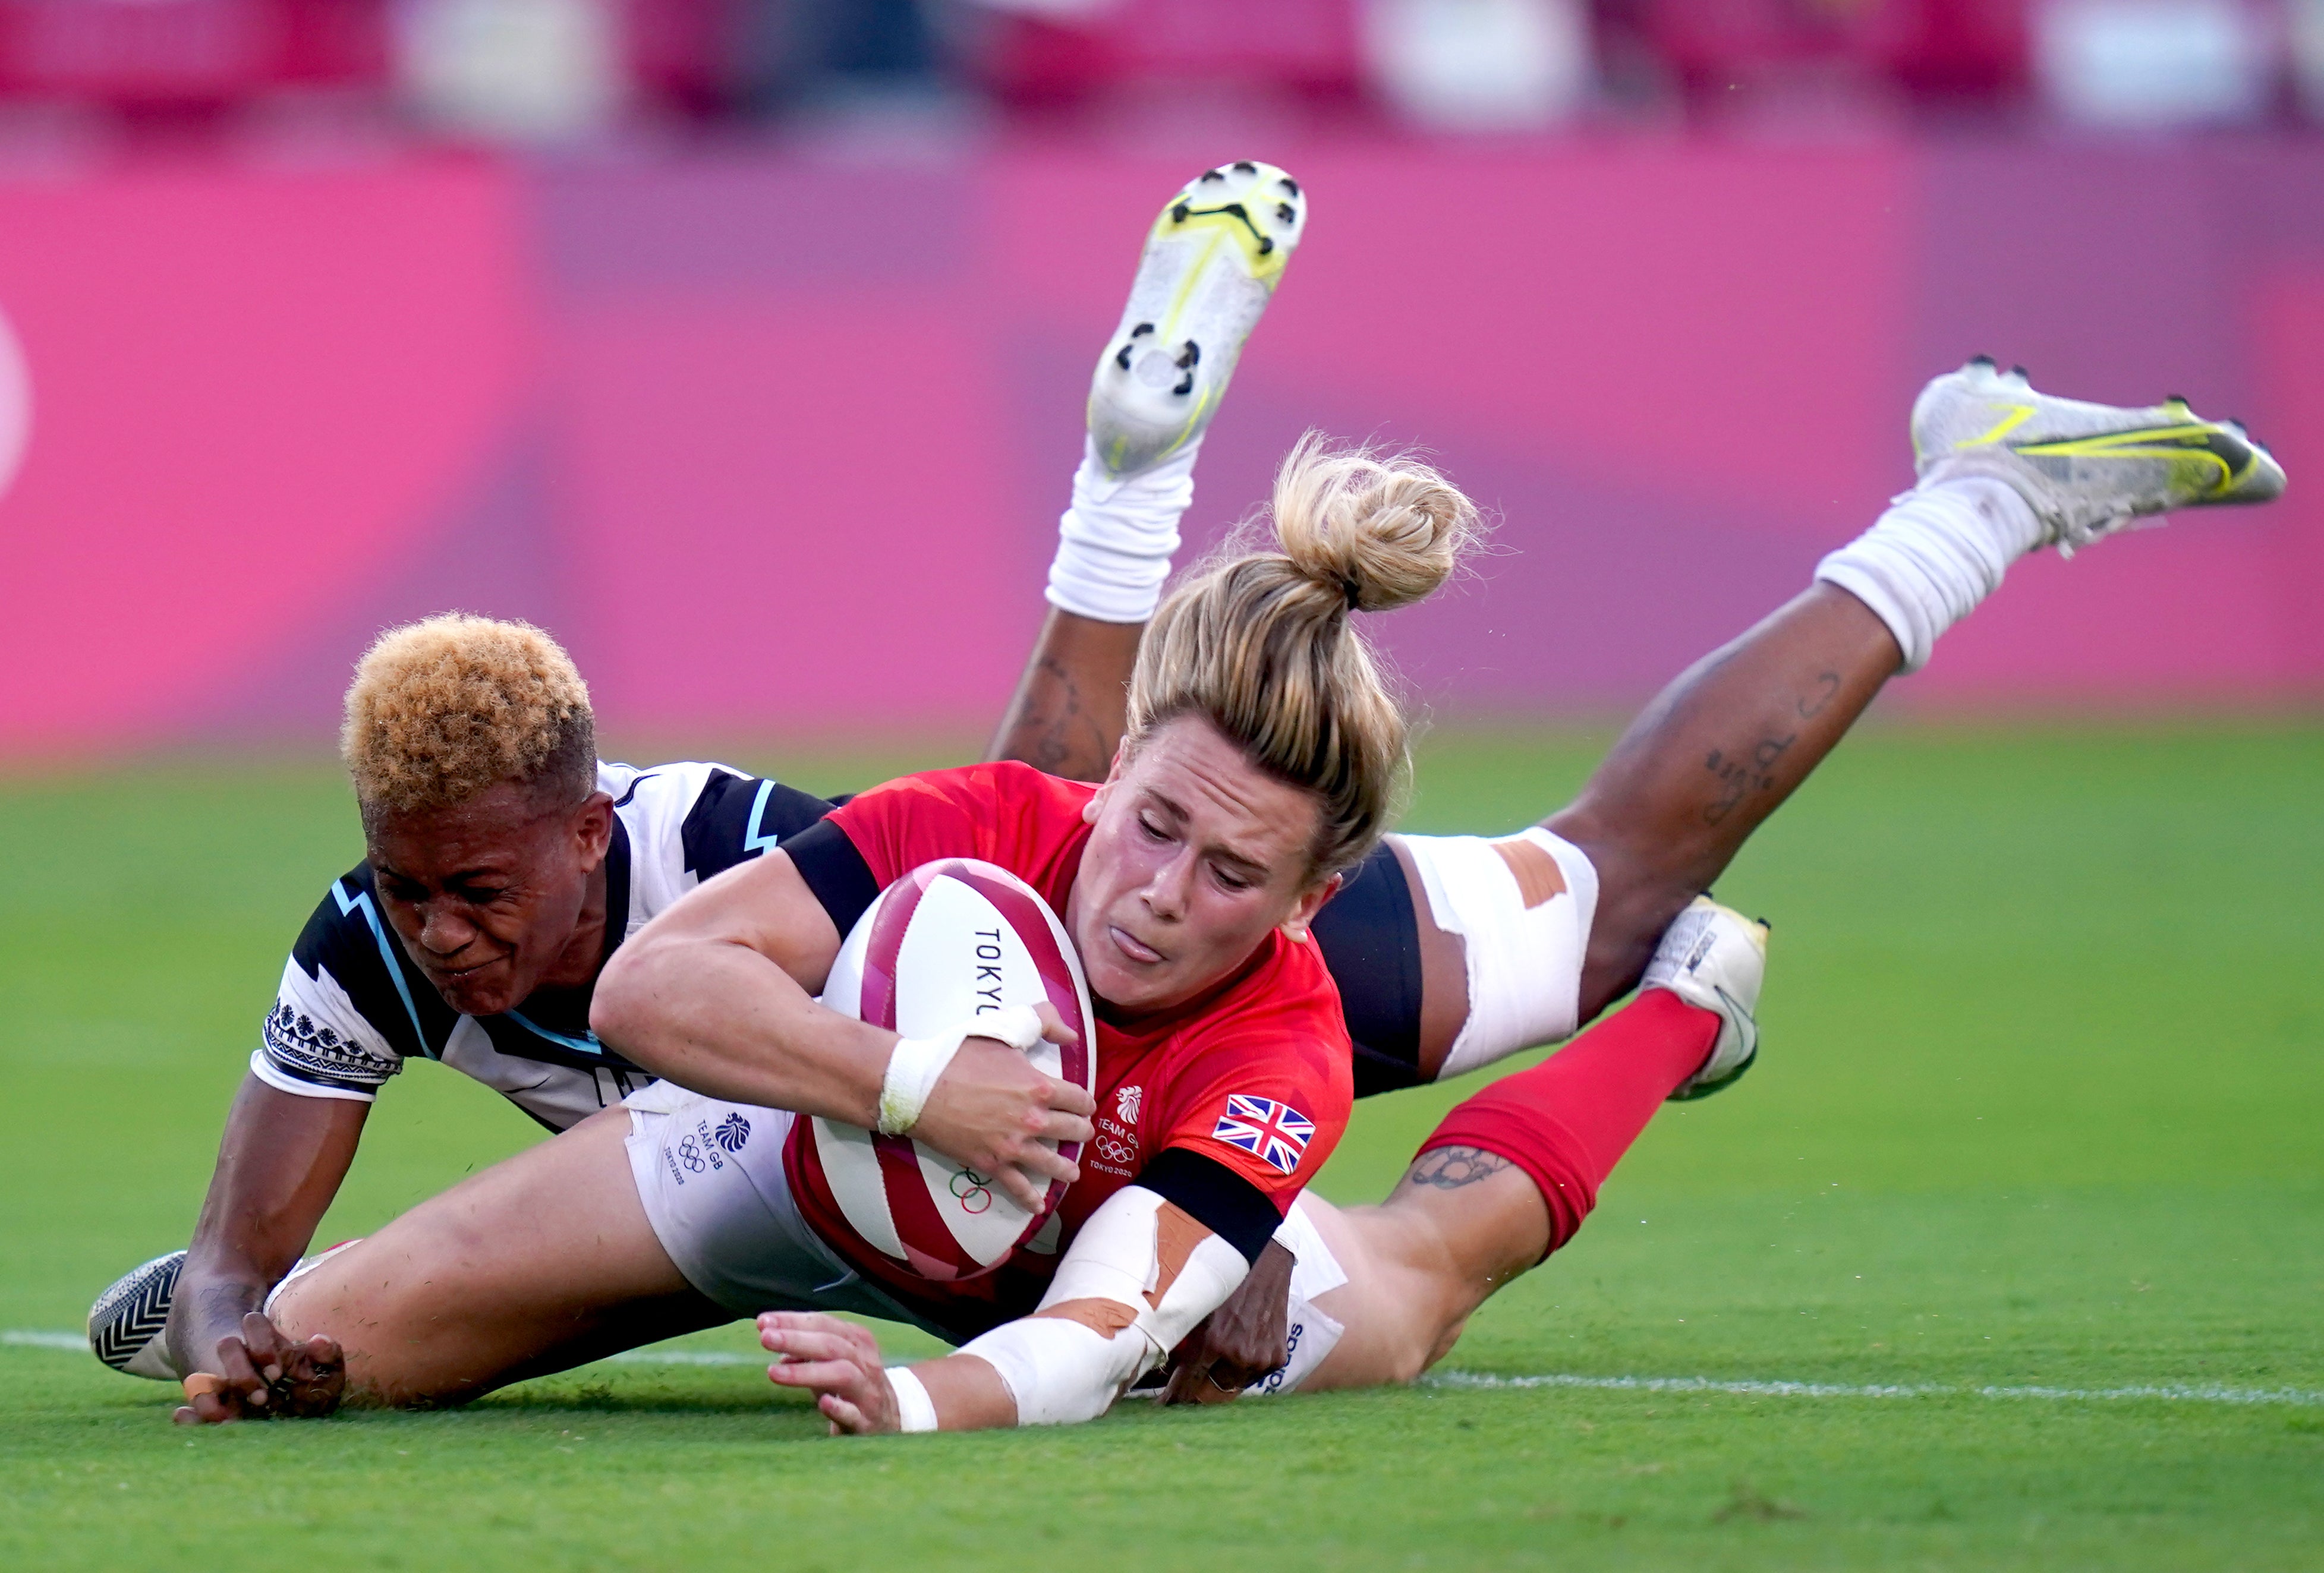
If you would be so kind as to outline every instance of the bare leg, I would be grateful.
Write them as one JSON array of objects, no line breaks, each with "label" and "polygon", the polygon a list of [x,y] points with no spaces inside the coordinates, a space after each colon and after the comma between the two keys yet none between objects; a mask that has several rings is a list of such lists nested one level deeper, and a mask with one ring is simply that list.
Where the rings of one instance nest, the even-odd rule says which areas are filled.
[{"label": "bare leg", "polygon": [[1847,732],[1903,660],[1895,638],[1865,604],[1846,592],[1820,583],[1677,678],[1635,720],[1573,803],[1543,823],[1588,852],[1600,875],[1600,896],[1582,979],[1581,1016],[1585,1021],[1633,986],[1672,917],[1721,873],[1753,831],[1781,805]]},{"label": "bare leg", "polygon": [[[1903,658],[1893,634],[1858,599],[1831,585],[1818,584],[1678,676],[1632,723],[1573,802],[1542,823],[1589,854],[1600,877],[1599,902],[1582,983],[1581,1018],[1587,1021],[1634,986],[1664,929],[1690,898],[1712,885],[1752,832],[1790,796],[1858,719]],[[1127,687],[1143,625],[1102,622],[1052,609],[988,753],[1081,780],[1101,778],[1123,732]],[[1423,964],[1421,1074],[1433,1079],[1467,1018],[1466,980],[1460,937],[1439,930],[1408,859],[1402,859],[1412,890]]]},{"label": "bare leg", "polygon": [[1381,1206],[1333,1210],[1311,1197],[1302,1200],[1346,1273],[1348,1282],[1317,1298],[1317,1308],[1343,1325],[1342,1337],[1305,1384],[1314,1388],[1409,1381],[1450,1351],[1474,1311],[1499,1288],[1531,1269],[1582,1227],[1602,1183],[1670,1090],[1694,1072],[1720,1031],[1719,1018],[1662,990],[1648,990],[1633,1005],[1597,1024],[1545,1064],[1496,1083],[1452,1110]]},{"label": "bare leg", "polygon": [[686,1283],[652,1232],[636,1192],[623,1145],[630,1115],[618,1106],[460,1183],[288,1283],[275,1302],[272,1318],[292,1338],[324,1332],[338,1338],[346,1355],[349,1403],[390,1405],[456,1404],[506,1384],[572,1367],[615,1351],[735,1320]]},{"label": "bare leg", "polygon": [[1316,1306],[1345,1329],[1339,1342],[1302,1386],[1303,1392],[1411,1382],[1450,1352],[1473,1312],[1493,1292],[1538,1264],[1552,1237],[1548,1210],[1535,1182],[1504,1159],[1478,1149],[1440,1149],[1419,1159],[1383,1205],[1339,1209],[1309,1192],[1302,1202],[1349,1278],[1347,1283],[1318,1297]]},{"label": "bare leg", "polygon": [[1125,729],[1127,693],[1144,624],[1104,622],[1053,608],[1048,612],[1026,668],[986,755],[989,759],[1018,759],[1051,774],[1080,780],[1102,780]]}]

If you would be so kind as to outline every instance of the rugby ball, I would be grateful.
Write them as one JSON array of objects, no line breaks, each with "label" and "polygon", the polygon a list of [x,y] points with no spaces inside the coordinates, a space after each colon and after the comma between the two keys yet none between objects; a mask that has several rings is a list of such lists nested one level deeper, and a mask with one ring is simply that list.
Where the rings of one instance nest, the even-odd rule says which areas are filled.
[{"label": "rugby ball", "polygon": [[[1066,1046],[1040,1043],[1027,1056],[1042,1072],[1094,1092],[1095,1021],[1081,963],[1061,922],[1037,891],[1007,869],[976,860],[954,859],[926,863],[889,886],[854,925],[832,968],[821,1002],[843,1014],[914,1037],[936,1036],[1010,1006],[1048,1002],[1079,1037]],[[931,1281],[959,1281],[991,1272],[1041,1230],[1064,1196],[1065,1183],[1053,1182],[1039,1211],[1027,1211],[990,1179],[904,1136],[886,1136],[816,1118],[809,1150],[843,1215],[862,1240],[902,1268]],[[1079,1143],[1059,1148],[1068,1159],[1078,1159]]]}]

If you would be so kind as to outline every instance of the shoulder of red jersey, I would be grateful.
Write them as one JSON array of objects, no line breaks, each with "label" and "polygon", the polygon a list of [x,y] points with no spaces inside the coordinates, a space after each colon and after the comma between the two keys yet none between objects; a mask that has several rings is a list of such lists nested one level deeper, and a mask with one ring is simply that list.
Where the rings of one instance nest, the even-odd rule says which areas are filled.
[{"label": "shoulder of red jersey", "polygon": [[1160,1147],[1190,1150],[1223,1164],[1268,1194],[1280,1210],[1314,1176],[1343,1135],[1353,1105],[1352,1057],[1338,992],[1310,942],[1294,942],[1278,934],[1270,939],[1273,953],[1174,1043],[1165,1058],[1163,1085],[1148,1088]]},{"label": "shoulder of red jersey", "polygon": [[914,774],[886,782],[854,796],[807,832],[782,845],[843,935],[884,888],[917,867],[941,859],[964,856],[991,862],[1025,878],[1056,904],[1071,878],[1065,856],[1085,828],[1081,813],[1096,788],[1047,775],[1022,763],[1000,761]]}]

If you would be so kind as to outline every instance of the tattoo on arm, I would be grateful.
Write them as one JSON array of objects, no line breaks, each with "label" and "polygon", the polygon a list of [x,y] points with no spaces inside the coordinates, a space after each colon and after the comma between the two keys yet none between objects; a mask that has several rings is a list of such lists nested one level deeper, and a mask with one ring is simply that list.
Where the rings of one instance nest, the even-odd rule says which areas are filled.
[{"label": "tattoo on arm", "polygon": [[1508,1158],[1475,1146],[1453,1145],[1430,1150],[1414,1162],[1406,1178],[1407,1183],[1442,1190],[1454,1190],[1480,1182],[1513,1165]]}]

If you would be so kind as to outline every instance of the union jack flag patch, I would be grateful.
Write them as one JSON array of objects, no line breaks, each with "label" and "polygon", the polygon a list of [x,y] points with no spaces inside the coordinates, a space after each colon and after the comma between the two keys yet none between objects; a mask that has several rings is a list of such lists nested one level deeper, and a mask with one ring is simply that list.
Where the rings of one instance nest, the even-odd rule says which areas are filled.
[{"label": "union jack flag patch", "polygon": [[1313,1122],[1284,1102],[1239,1095],[1229,1095],[1226,1112],[1218,1119],[1212,1136],[1257,1154],[1284,1173],[1295,1173],[1315,1130]]}]

